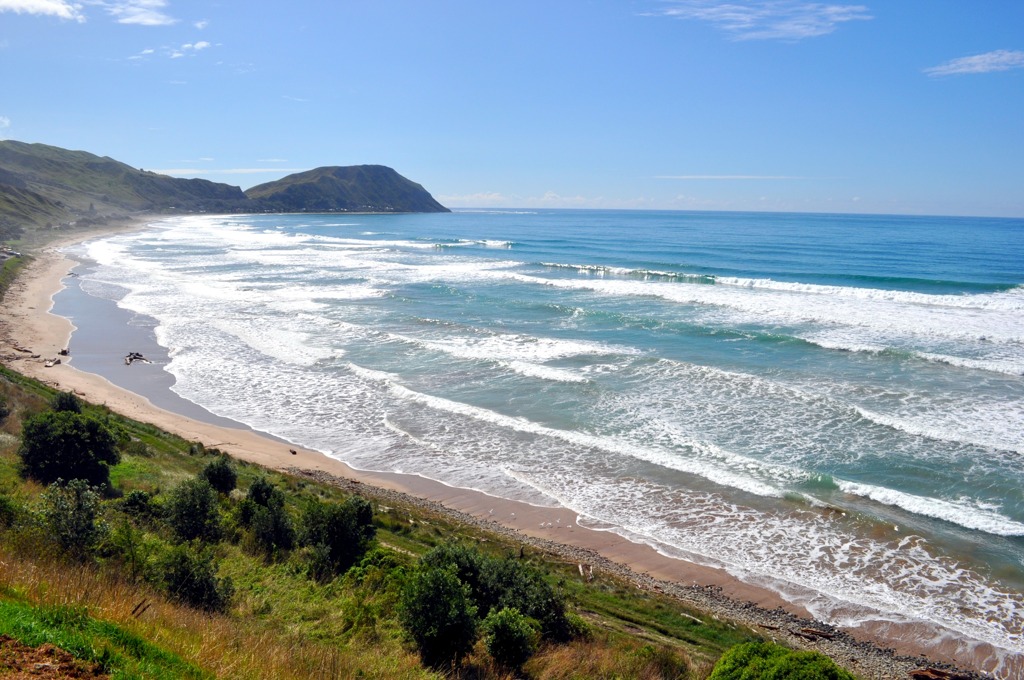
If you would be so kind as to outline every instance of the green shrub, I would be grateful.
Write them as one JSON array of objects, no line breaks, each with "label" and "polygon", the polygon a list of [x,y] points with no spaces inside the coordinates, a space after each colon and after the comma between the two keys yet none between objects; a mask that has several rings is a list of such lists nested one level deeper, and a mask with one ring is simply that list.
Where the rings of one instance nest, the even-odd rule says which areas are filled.
[{"label": "green shrub", "polygon": [[148,457],[152,455],[150,448],[143,442],[137,439],[132,439],[122,446],[123,452],[127,455],[138,457]]},{"label": "green shrub", "polygon": [[108,527],[100,519],[100,494],[84,480],[76,479],[65,484],[61,479],[50,485],[41,497],[40,519],[48,537],[53,539],[62,552],[77,559],[85,559],[108,533]]},{"label": "green shrub", "polygon": [[116,502],[116,507],[121,510],[124,514],[132,518],[143,521],[150,521],[156,517],[158,513],[158,508],[153,502],[151,494],[143,490],[132,490],[126,494]]},{"label": "green shrub", "polygon": [[538,621],[545,638],[557,641],[568,641],[570,627],[566,616],[564,599],[548,582],[541,573],[528,564],[508,557],[502,559],[491,558],[483,560],[481,575],[481,590],[477,601],[482,610],[489,611],[506,607],[516,607],[525,615]]},{"label": "green shrub", "polygon": [[539,635],[537,629],[537,622],[521,614],[518,609],[506,607],[490,613],[483,622],[484,638],[487,651],[499,664],[518,670],[536,651]]},{"label": "green shrub", "polygon": [[294,548],[295,530],[290,516],[281,500],[267,507],[257,506],[251,521],[252,534],[255,545],[266,556],[271,557]]},{"label": "green shrub", "polygon": [[236,516],[239,525],[250,530],[250,534],[254,548],[266,556],[272,558],[293,548],[295,544],[296,532],[291,518],[285,506],[285,494],[262,476],[253,482],[248,491],[246,498],[239,504]]},{"label": "green shrub", "polygon": [[197,543],[183,543],[171,548],[161,561],[162,581],[169,595],[176,600],[192,606],[210,611],[222,612],[227,609],[234,594],[234,588],[230,578],[216,578],[217,567],[210,548]]},{"label": "green shrub", "polygon": [[343,573],[360,560],[366,552],[374,538],[376,529],[373,523],[372,508],[365,499],[354,496],[341,503],[329,504],[314,499],[303,512],[300,528],[300,543],[311,548],[311,571],[316,578],[324,579]]},{"label": "green shrub", "polygon": [[554,590],[544,577],[530,565],[510,557],[496,558],[483,555],[475,548],[453,543],[447,543],[436,547],[422,557],[423,564],[436,567],[452,565],[461,581],[469,587],[480,615],[486,618],[491,612],[505,607],[516,608],[526,616],[539,621],[544,637],[564,642],[572,637],[572,628],[566,616],[564,598]]},{"label": "green shrub", "polygon": [[219,456],[206,465],[204,469],[198,475],[204,479],[218,492],[222,494],[228,494],[236,487],[237,481],[237,474],[230,462],[227,456]]},{"label": "green shrub", "polygon": [[157,539],[136,528],[128,520],[123,520],[116,524],[103,545],[103,556],[120,562],[120,572],[128,575],[133,582],[158,580],[154,558],[163,544]]},{"label": "green shrub", "polygon": [[15,523],[24,511],[21,505],[16,501],[6,494],[0,493],[0,528],[11,528]]},{"label": "green shrub", "polygon": [[805,651],[796,652],[770,642],[752,642],[735,646],[727,651],[714,667],[708,680],[855,680],[854,676],[839,667],[829,658],[817,652]]},{"label": "green shrub", "polygon": [[25,419],[22,432],[22,443],[18,453],[21,459],[23,474],[45,484],[54,483],[58,478],[69,479],[84,479],[96,486],[105,486],[109,484],[109,466],[119,463],[116,438],[107,426],[95,418],[70,411],[47,411]]},{"label": "green shrub", "polygon": [[418,570],[410,579],[403,590],[398,614],[403,626],[413,639],[425,664],[436,669],[450,664],[459,665],[463,657],[472,649],[477,637],[476,607],[472,602],[469,586],[460,582],[453,564],[445,567],[427,566]]},{"label": "green shrub", "polygon": [[179,540],[186,541],[197,539],[215,541],[221,536],[221,526],[218,497],[216,492],[206,480],[197,477],[182,482],[171,492],[167,508],[167,521]]},{"label": "green shrub", "polygon": [[58,392],[53,398],[50,403],[51,410],[57,412],[69,412],[81,414],[82,410],[82,402],[73,392]]}]

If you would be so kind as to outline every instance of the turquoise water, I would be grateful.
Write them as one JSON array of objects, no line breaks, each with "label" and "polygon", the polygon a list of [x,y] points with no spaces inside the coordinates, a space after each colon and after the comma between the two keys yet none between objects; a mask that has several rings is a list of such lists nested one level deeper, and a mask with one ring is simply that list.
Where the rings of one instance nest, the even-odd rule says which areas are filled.
[{"label": "turquoise water", "polygon": [[358,468],[412,473],[540,505],[561,504],[578,512],[581,525],[603,528],[776,589],[824,619],[849,625],[871,620],[923,622],[938,627],[964,644],[987,643],[997,656],[1024,652],[1024,304],[1024,220],[840,215],[591,211],[465,211],[435,215],[321,215],[199,216],[163,220],[142,233],[109,237],[81,247],[95,265],[82,274],[81,289],[153,320],[179,395],[218,414],[347,461]]}]

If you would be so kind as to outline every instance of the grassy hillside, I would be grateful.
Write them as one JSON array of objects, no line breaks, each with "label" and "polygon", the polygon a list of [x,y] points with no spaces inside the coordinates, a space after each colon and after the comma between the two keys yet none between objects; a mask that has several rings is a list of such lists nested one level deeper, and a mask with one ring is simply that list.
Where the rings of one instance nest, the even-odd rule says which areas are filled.
[{"label": "grassy hillside", "polygon": [[[66,527],[59,522],[58,484],[47,487],[20,474],[19,448],[24,426],[34,415],[51,413],[57,392],[3,368],[0,377],[0,632],[30,646],[49,642],[117,677],[323,678],[366,676],[396,678],[456,677],[522,677],[493,659],[482,635],[457,670],[425,666],[399,613],[405,589],[421,570],[420,556],[454,543],[512,570],[536,571],[565,604],[573,632],[566,640],[544,639],[521,671],[532,678],[609,677],[704,678],[726,648],[760,637],[754,631],[719,621],[605,574],[586,580],[575,566],[507,539],[391,499],[386,503],[367,492],[375,536],[354,566],[327,574],[316,570],[319,548],[296,541],[288,548],[268,542],[251,501],[254,487],[279,491],[284,515],[299,530],[310,506],[349,503],[349,492],[230,460],[236,478],[234,491],[218,494],[214,510],[220,526],[217,534],[184,542],[172,527],[173,508],[180,491],[225,459],[219,453],[85,403],[80,417],[97,419],[116,434],[119,462],[109,468],[110,487],[99,498],[93,525],[78,521],[89,512],[75,511],[75,531],[93,536],[87,526],[99,527],[87,550],[76,552],[60,542]],[[218,588],[230,582],[230,596],[223,606],[198,605],[169,585],[168,566],[182,552],[206,556]]]},{"label": "grassy hillside", "polygon": [[0,240],[14,240],[24,232],[105,223],[139,213],[318,212],[348,211],[361,212],[447,212],[423,187],[405,178],[388,167],[372,165],[320,168],[261,185],[244,194],[239,187],[197,179],[176,178],[138,169],[108,157],[41,144],[29,144],[12,140],[0,140]]},{"label": "grassy hillside", "polygon": [[12,140],[0,141],[0,220],[38,226],[143,211],[232,211],[247,203],[240,188],[199,179],[174,178],[134,168],[111,158],[40,144],[28,144]]}]

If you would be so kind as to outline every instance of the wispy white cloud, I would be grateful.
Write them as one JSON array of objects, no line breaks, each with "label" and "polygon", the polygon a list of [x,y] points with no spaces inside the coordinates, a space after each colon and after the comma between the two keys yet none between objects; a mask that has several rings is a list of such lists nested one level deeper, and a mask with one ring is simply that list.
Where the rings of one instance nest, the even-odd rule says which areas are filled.
[{"label": "wispy white cloud", "polygon": [[679,180],[723,180],[727,181],[736,180],[740,181],[745,180],[801,180],[810,178],[799,176],[775,175],[665,175],[663,176],[656,176],[655,179]]},{"label": "wispy white cloud", "polygon": [[924,69],[924,73],[932,77],[938,77],[952,75],[973,74],[1003,71],[1020,68],[1024,68],[1024,51],[1016,50],[997,50],[986,53],[954,59],[938,66]]},{"label": "wispy white cloud", "polygon": [[11,125],[11,122],[9,118],[4,116],[0,116],[0,140],[7,139],[6,134]]},{"label": "wispy white cloud", "polygon": [[169,55],[171,59],[188,56],[194,56],[199,52],[208,48],[211,47],[211,43],[204,41],[199,41],[195,43],[186,43],[177,48],[171,48]]},{"label": "wispy white cloud", "polygon": [[51,16],[69,20],[84,22],[85,18],[80,4],[69,3],[64,0],[0,0],[0,12],[11,12],[15,13]]},{"label": "wispy white cloud", "polygon": [[163,26],[175,24],[178,20],[164,12],[167,5],[166,0],[115,0],[111,2],[97,2],[89,4],[97,4],[101,6],[120,23],[148,26]]},{"label": "wispy white cloud", "polygon": [[840,24],[851,21],[873,19],[866,6],[842,3],[830,3],[808,2],[804,0],[739,0],[732,2],[722,2],[718,0],[668,0],[666,7],[646,14],[689,20],[706,21],[732,35],[735,40],[756,40],[769,39],[793,41],[829,34],[836,30]]},{"label": "wispy white cloud", "polygon": [[194,22],[194,27],[199,30],[203,30],[209,25],[209,21],[204,19]]}]

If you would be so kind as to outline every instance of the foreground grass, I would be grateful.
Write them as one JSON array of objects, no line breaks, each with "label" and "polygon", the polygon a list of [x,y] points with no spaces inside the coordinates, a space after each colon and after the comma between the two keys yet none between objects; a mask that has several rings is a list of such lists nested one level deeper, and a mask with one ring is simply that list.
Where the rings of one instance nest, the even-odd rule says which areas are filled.
[{"label": "foreground grass", "polygon": [[59,606],[32,606],[12,599],[0,600],[0,631],[26,645],[39,646],[48,643],[67,651],[77,658],[97,664],[103,671],[115,678],[146,678],[173,680],[180,678],[209,679],[210,674],[151,643],[138,635],[110,622],[92,618],[86,608]]},{"label": "foreground grass", "polygon": [[[124,551],[103,550],[88,564],[71,563],[29,542],[13,528],[0,535],[0,631],[29,644],[49,642],[104,666],[115,677],[333,678],[338,677],[435,678],[522,677],[495,666],[480,642],[457,673],[424,668],[402,629],[396,613],[400,590],[417,557],[444,541],[459,540],[493,556],[519,555],[521,544],[416,508],[373,501],[379,559],[324,582],[311,580],[300,550],[269,560],[253,550],[246,533],[234,528],[214,546],[221,577],[230,576],[236,590],[229,610],[222,614],[207,613],[169,600],[144,577],[167,538],[154,526],[131,522],[110,507],[104,516],[115,534],[132,543],[132,560],[126,560]],[[566,644],[545,644],[522,670],[530,678],[706,678],[716,660],[732,645],[759,638],[756,633],[682,607],[676,600],[642,591],[607,574],[585,582],[574,565],[528,550],[527,558],[566,597],[571,611],[587,622],[591,634]],[[144,491],[157,497],[199,472],[216,454],[150,426],[128,420],[99,407],[85,407],[112,424],[131,445],[123,448],[121,463],[111,469],[111,480],[120,493]],[[55,393],[44,385],[0,368],[0,395],[11,414],[0,424],[0,494],[25,508],[32,508],[43,488],[20,479],[16,452],[21,418],[44,409]],[[311,498],[338,502],[346,496],[341,490],[235,461],[239,491],[222,501],[227,513],[256,478],[265,477],[285,492],[288,509],[295,511]]]}]

